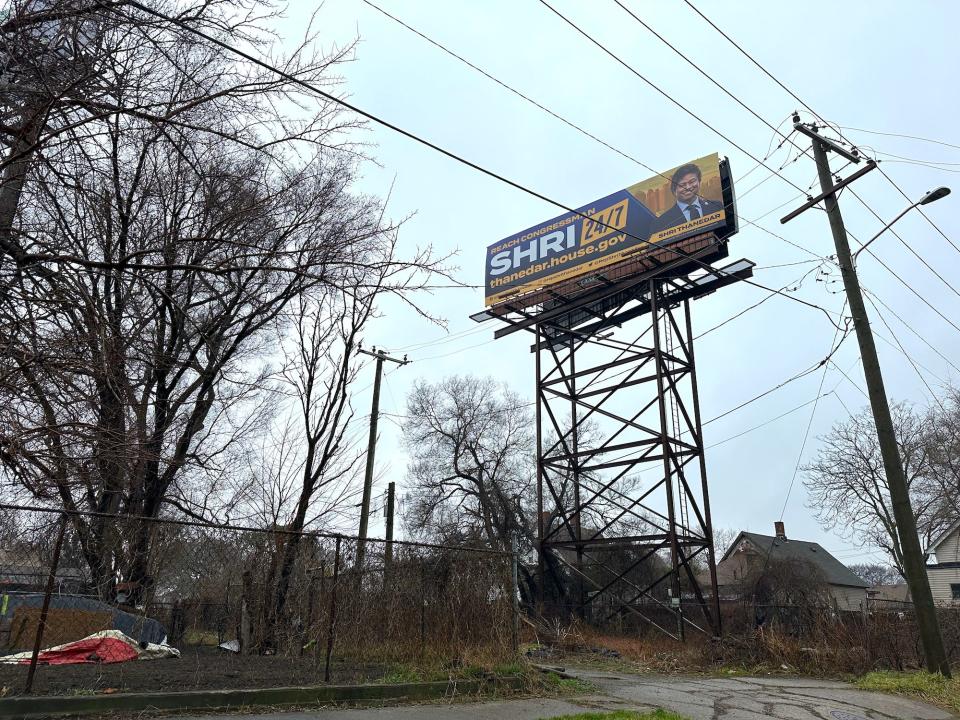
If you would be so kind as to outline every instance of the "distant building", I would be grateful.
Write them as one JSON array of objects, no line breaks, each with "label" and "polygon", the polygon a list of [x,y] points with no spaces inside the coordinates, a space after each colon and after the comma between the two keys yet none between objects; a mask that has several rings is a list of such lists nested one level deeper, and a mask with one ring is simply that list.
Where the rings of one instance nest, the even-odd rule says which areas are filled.
[{"label": "distant building", "polygon": [[891,603],[906,603],[910,602],[910,595],[908,586],[904,583],[895,584],[875,585],[868,588],[867,592],[869,600],[873,601]]},{"label": "distant building", "polygon": [[[0,548],[0,595],[11,592],[44,592],[49,576],[49,564],[42,561],[37,553],[29,550]],[[54,577],[54,591],[58,593],[74,593],[84,591],[87,586],[83,572],[77,568],[60,566]]]},{"label": "distant building", "polygon": [[742,530],[717,564],[718,588],[721,598],[739,599],[743,594],[746,583],[762,574],[766,568],[778,563],[783,566],[802,567],[807,564],[826,587],[833,605],[840,610],[860,610],[866,602],[869,584],[856,575],[817,543],[786,538],[783,522],[776,522],[774,537]]},{"label": "distant building", "polygon": [[950,604],[960,604],[960,519],[949,527],[927,547],[927,574],[934,601],[939,603]]}]

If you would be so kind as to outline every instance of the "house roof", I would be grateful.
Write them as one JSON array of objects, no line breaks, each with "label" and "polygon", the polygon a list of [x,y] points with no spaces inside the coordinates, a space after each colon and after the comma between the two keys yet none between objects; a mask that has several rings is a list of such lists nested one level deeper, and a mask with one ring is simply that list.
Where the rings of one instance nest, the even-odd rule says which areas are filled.
[{"label": "house roof", "polygon": [[856,575],[817,543],[790,539],[783,539],[751,532],[741,531],[724,555],[721,562],[727,559],[740,544],[742,539],[747,540],[760,554],[769,554],[770,560],[803,560],[811,563],[823,573],[824,579],[828,584],[867,588],[869,584]]},{"label": "house roof", "polygon": [[931,542],[925,552],[925,554],[935,554],[938,547],[952,534],[960,528],[960,519],[958,519],[944,530],[944,531]]}]

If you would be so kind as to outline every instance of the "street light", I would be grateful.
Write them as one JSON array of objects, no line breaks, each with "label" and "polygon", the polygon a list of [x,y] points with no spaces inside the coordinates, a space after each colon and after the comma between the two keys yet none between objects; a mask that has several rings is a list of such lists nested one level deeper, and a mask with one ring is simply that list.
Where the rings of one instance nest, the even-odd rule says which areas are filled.
[{"label": "street light", "polygon": [[916,207],[929,204],[943,198],[951,193],[950,188],[942,186],[928,192],[919,200],[910,205],[885,226],[869,240],[860,247],[853,255],[853,260],[856,261],[857,256],[868,246],[894,224],[911,210]]}]

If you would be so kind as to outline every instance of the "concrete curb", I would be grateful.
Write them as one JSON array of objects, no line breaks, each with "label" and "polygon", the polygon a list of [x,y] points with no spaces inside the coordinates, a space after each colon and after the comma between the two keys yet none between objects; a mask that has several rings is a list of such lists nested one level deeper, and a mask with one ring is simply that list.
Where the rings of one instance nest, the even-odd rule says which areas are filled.
[{"label": "concrete curb", "polygon": [[205,691],[187,691],[163,693],[137,693],[91,696],[56,696],[0,698],[0,718],[7,720],[36,720],[58,716],[68,716],[161,710],[237,709],[258,706],[304,705],[373,702],[389,700],[430,700],[497,689],[516,690],[523,686],[523,678],[517,676],[472,680],[370,685],[339,685]]}]

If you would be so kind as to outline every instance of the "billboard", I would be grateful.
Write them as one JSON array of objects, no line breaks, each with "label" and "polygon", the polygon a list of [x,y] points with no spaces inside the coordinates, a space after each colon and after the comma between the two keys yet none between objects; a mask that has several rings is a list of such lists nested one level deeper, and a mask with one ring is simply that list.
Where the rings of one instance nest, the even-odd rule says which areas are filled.
[{"label": "billboard", "polygon": [[655,246],[665,247],[690,236],[726,228],[733,213],[732,187],[726,183],[719,156],[715,153],[682,165],[613,193],[577,209],[577,213],[567,213],[503,239],[486,248],[485,299],[488,306],[518,294],[540,289],[584,275],[592,274],[629,256],[647,252]]}]

